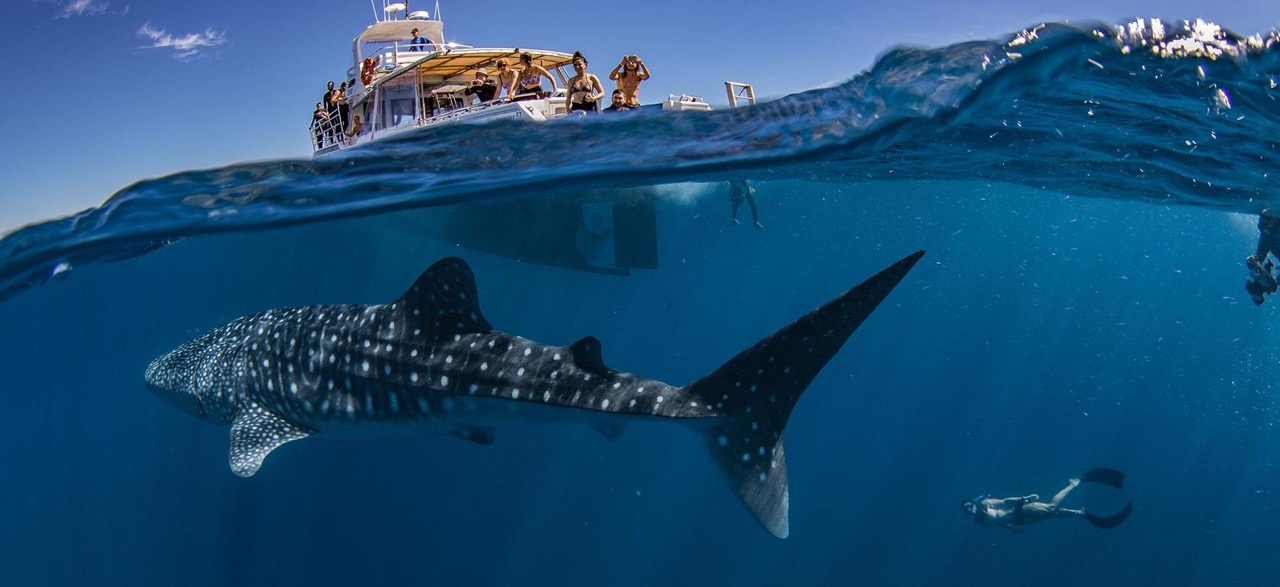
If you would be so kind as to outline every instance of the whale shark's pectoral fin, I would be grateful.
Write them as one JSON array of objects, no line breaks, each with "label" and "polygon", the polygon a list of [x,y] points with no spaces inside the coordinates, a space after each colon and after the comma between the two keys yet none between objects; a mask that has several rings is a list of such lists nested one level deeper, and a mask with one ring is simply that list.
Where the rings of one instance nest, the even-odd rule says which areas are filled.
[{"label": "whale shark's pectoral fin", "polygon": [[495,443],[496,435],[496,431],[493,427],[475,426],[464,426],[454,431],[450,435],[473,443],[485,446],[490,446]]},{"label": "whale shark's pectoral fin", "polygon": [[611,422],[609,423],[595,423],[590,426],[602,435],[602,436],[611,441],[617,441],[622,437],[624,430],[624,424]]},{"label": "whale shark's pectoral fin", "polygon": [[572,357],[575,364],[581,369],[605,378],[611,377],[614,372],[605,365],[602,358],[601,350],[602,346],[599,340],[591,336],[587,336],[572,344],[566,349]]},{"label": "whale shark's pectoral fin", "polygon": [[301,439],[310,435],[311,431],[291,423],[256,403],[250,403],[236,415],[231,428],[229,461],[232,471],[237,475],[243,477],[253,476],[261,466],[264,459],[271,451],[290,441]]},{"label": "whale shark's pectoral fin", "polygon": [[491,332],[492,328],[481,312],[474,275],[468,265],[461,258],[451,257],[439,261],[426,270],[413,284],[397,303],[405,318],[405,323],[411,325],[417,335],[436,341],[447,340],[459,334]]}]

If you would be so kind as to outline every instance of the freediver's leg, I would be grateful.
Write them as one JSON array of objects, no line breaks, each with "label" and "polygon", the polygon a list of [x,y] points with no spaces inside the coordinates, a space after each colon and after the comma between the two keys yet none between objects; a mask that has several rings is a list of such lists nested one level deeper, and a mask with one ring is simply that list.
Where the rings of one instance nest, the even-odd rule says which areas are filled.
[{"label": "freediver's leg", "polygon": [[759,229],[763,228],[762,224],[759,221],[757,206],[753,196],[749,190],[745,195],[746,202],[748,203],[752,217],[754,226]]},{"label": "freediver's leg", "polygon": [[[1056,494],[1054,496],[1050,502],[1050,505],[1056,508],[1066,497],[1072,490],[1080,484],[1080,479],[1071,479],[1066,487],[1065,487]],[[1070,510],[1060,510],[1063,511],[1072,511]],[[1073,514],[1077,516],[1081,514]]]}]

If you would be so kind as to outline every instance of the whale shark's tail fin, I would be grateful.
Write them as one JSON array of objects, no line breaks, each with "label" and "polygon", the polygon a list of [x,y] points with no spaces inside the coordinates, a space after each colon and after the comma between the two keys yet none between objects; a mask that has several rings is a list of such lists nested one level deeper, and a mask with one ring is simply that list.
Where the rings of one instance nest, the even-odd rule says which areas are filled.
[{"label": "whale shark's tail fin", "polygon": [[725,416],[709,419],[707,442],[710,452],[731,487],[759,522],[773,535],[784,538],[788,535],[788,485],[783,443],[784,430],[795,403],[817,374],[843,345],[848,338],[905,276],[925,253],[918,251],[897,262],[864,282],[750,347],[707,376],[687,386],[683,391],[714,407]]}]

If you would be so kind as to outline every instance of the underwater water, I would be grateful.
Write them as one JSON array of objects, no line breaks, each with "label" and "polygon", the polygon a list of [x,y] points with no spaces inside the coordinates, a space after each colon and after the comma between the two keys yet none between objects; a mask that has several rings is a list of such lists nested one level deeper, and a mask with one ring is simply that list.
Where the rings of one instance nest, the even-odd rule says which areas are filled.
[{"label": "underwater water", "polygon": [[[888,53],[870,71],[844,84],[733,112],[554,122],[530,132],[517,124],[446,128],[328,159],[247,164],[139,182],[94,211],[17,231],[0,240],[0,365],[7,402],[1,411],[0,584],[435,584],[784,585],[1271,584],[1280,575],[1279,488],[1276,302],[1254,307],[1243,290],[1245,257],[1257,244],[1256,213],[1275,202],[1277,55],[1272,42],[1182,31],[1170,36],[1051,26],[1028,38]],[[726,487],[699,438],[680,426],[646,419],[612,442],[586,426],[533,424],[500,427],[493,447],[441,436],[351,440],[314,437],[283,445],[253,478],[235,477],[227,467],[228,426],[199,421],[145,390],[141,376],[154,357],[238,317],[277,307],[394,301],[431,262],[456,254],[472,265],[484,314],[496,329],[558,346],[595,335],[607,366],[679,385],[694,381],[776,330],[918,248],[929,252],[812,382],[787,424],[792,534],[782,541],[763,531]],[[482,203],[491,215],[532,200],[590,206],[653,184],[656,268],[606,272],[516,258],[543,244],[516,230],[498,245],[450,230]],[[1109,531],[1070,518],[1033,525],[1022,534],[977,526],[956,506],[974,494],[1048,496],[1095,465],[1127,472],[1123,492],[1082,485],[1066,503],[1108,513],[1133,500],[1133,517]],[[752,179],[764,229],[729,224],[728,178]],[[1193,47],[1238,49],[1218,59],[1160,56],[1149,47]],[[587,253],[570,237],[567,255]]]}]

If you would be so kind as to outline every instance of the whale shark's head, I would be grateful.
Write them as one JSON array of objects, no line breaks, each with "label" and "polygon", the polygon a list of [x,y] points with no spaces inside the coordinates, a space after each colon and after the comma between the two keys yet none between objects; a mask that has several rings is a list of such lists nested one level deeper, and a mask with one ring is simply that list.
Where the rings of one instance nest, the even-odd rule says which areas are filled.
[{"label": "whale shark's head", "polygon": [[197,385],[198,366],[203,356],[202,350],[204,346],[199,339],[187,343],[157,358],[148,366],[144,378],[147,388],[157,395],[193,415],[207,419],[219,420],[216,414],[209,411]]}]

